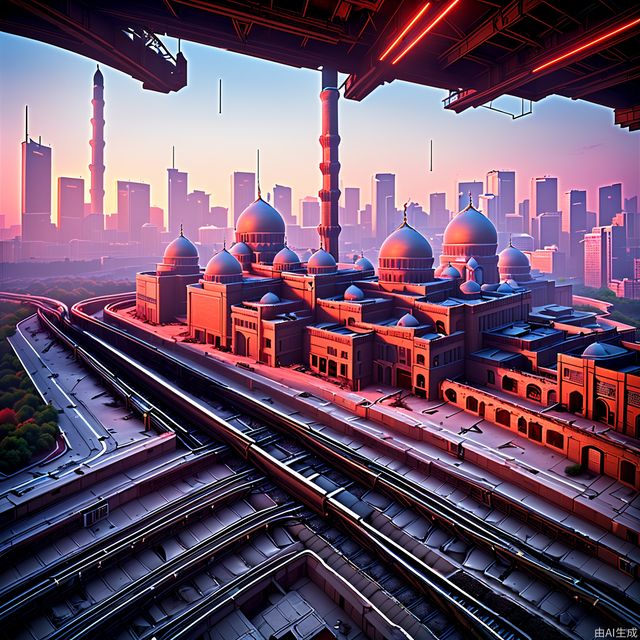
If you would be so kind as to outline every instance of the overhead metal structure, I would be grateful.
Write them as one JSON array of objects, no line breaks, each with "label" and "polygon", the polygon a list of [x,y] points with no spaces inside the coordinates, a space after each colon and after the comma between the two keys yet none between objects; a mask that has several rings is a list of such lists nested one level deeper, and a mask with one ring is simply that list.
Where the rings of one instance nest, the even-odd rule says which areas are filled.
[{"label": "overhead metal structure", "polygon": [[450,90],[444,107],[457,112],[483,105],[507,93],[533,102],[552,94],[588,101],[615,109],[615,123],[634,131],[640,129],[640,3],[635,0],[399,0],[132,0],[126,3],[118,0],[6,0],[0,12],[0,30],[47,42],[87,56],[121,70],[142,81],[145,88],[165,92],[178,90],[187,83],[187,66],[183,54],[171,55],[159,39],[166,35],[298,67],[317,68],[326,65],[348,75],[344,97],[360,101],[381,84],[397,79]]}]

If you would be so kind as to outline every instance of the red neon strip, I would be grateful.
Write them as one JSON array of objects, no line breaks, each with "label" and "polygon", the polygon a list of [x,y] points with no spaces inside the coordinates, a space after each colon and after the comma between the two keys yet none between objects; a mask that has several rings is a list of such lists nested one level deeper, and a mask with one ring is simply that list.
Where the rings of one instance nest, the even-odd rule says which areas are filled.
[{"label": "red neon strip", "polygon": [[640,23],[640,18],[639,18],[609,32],[574,49],[532,69],[532,74],[554,65],[563,60],[597,44],[607,39]]},{"label": "red neon strip", "polygon": [[378,60],[383,61],[388,55],[397,45],[424,13],[427,10],[431,3],[427,2],[400,34],[391,44],[384,52]]},{"label": "red neon strip", "polygon": [[460,0],[453,0],[429,25],[426,29],[419,34],[392,62],[394,65],[398,62],[417,44],[451,11]]}]

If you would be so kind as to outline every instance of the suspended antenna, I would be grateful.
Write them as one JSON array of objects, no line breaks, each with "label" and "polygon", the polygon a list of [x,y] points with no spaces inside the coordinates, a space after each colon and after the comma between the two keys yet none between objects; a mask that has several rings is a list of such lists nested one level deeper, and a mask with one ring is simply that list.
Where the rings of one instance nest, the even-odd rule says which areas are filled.
[{"label": "suspended antenna", "polygon": [[222,112],[222,78],[219,79],[218,88],[218,113],[221,114]]},{"label": "suspended antenna", "polygon": [[432,173],[433,169],[433,141],[434,140],[430,139],[430,169],[429,169]]},{"label": "suspended antenna", "polygon": [[175,145],[173,145],[172,148],[172,168],[175,169]]},{"label": "suspended antenna", "polygon": [[28,105],[25,105],[25,142],[29,143],[28,142]]}]

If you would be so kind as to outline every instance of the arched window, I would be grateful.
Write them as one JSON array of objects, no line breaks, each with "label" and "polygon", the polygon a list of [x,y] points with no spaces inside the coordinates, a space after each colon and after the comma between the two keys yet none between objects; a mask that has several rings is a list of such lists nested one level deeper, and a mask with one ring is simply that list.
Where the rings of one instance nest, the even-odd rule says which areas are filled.
[{"label": "arched window", "polygon": [[468,396],[466,400],[466,409],[470,411],[477,412],[478,408],[478,401],[475,397],[471,396]]},{"label": "arched window", "polygon": [[529,437],[530,439],[538,442],[542,442],[542,425],[532,421],[529,425]]},{"label": "arched window", "polygon": [[496,411],[496,422],[504,426],[510,427],[510,412],[504,409],[498,408]]},{"label": "arched window", "polygon": [[455,403],[457,400],[457,394],[455,390],[451,388],[447,388],[444,394],[444,395],[446,399],[450,402]]},{"label": "arched window", "polygon": [[547,430],[546,435],[546,441],[549,445],[560,449],[564,449],[564,435],[556,431],[551,430]]},{"label": "arched window", "polygon": [[526,397],[535,401],[540,402],[542,398],[542,393],[540,387],[534,384],[528,384],[526,390]]},{"label": "arched window", "polygon": [[436,322],[436,331],[437,333],[446,335],[446,332],[444,322],[440,320]]},{"label": "arched window", "polygon": [[583,398],[582,394],[578,391],[572,391],[569,395],[569,411],[572,413],[583,413]]},{"label": "arched window", "polygon": [[424,365],[425,363],[425,358],[423,354],[418,354],[416,358],[416,361],[418,365]]},{"label": "arched window", "polygon": [[557,392],[553,389],[548,391],[547,398],[547,405],[550,406],[557,403]]},{"label": "arched window", "polygon": [[524,417],[520,417],[519,419],[518,417],[518,432],[525,434],[527,433],[527,425],[526,421]]},{"label": "arched window", "polygon": [[502,381],[502,388],[506,391],[517,393],[517,381],[509,376],[503,376]]},{"label": "arched window", "polygon": [[636,466],[631,462],[627,460],[622,460],[620,466],[620,480],[625,483],[630,485],[635,486],[636,482]]},{"label": "arched window", "polygon": [[416,386],[420,388],[424,388],[425,386],[425,377],[423,374],[419,374],[416,379]]},{"label": "arched window", "polygon": [[594,409],[594,419],[605,422],[607,421],[609,411],[606,402],[599,398],[595,400]]}]

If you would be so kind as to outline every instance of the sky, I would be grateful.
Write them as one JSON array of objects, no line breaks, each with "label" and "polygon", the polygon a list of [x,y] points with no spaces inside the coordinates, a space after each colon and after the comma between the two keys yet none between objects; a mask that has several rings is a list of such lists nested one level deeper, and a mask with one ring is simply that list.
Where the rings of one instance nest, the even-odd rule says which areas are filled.
[{"label": "sky", "polygon": [[[171,146],[176,146],[176,167],[189,173],[189,190],[201,189],[211,194],[211,205],[229,206],[231,172],[255,170],[256,148],[260,149],[262,191],[270,191],[275,183],[293,186],[294,213],[299,199],[317,193],[320,186],[320,73],[277,64],[183,41],[182,50],[188,61],[188,86],[176,93],[164,94],[143,90],[140,82],[118,71],[102,66],[105,88],[105,213],[116,212],[116,180],[131,180],[151,183],[151,203],[167,209],[166,169],[171,166]],[[397,207],[410,198],[427,206],[429,192],[446,191],[448,207],[453,209],[458,180],[483,180],[490,169],[516,170],[518,201],[528,197],[531,176],[557,175],[560,193],[573,188],[587,188],[589,209],[596,211],[598,186],[622,181],[624,198],[640,193],[640,132],[631,133],[613,125],[613,110],[554,96],[533,104],[533,114],[516,120],[480,107],[460,114],[443,110],[444,91],[396,81],[378,88],[361,102],[339,99],[341,186],[361,186],[361,203],[370,202],[371,176],[382,171],[396,173]],[[84,177],[87,202],[89,185],[91,94],[95,62],[59,48],[0,32],[0,214],[5,214],[7,224],[18,223],[20,206],[20,144],[24,136],[24,105],[29,104],[29,133],[53,148],[52,211],[55,219],[58,176]],[[218,78],[223,81],[223,111],[218,115]],[[519,110],[519,101],[505,97],[501,104]],[[433,171],[429,171],[429,139],[433,140]],[[166,45],[175,52],[177,43],[166,37]]]}]

